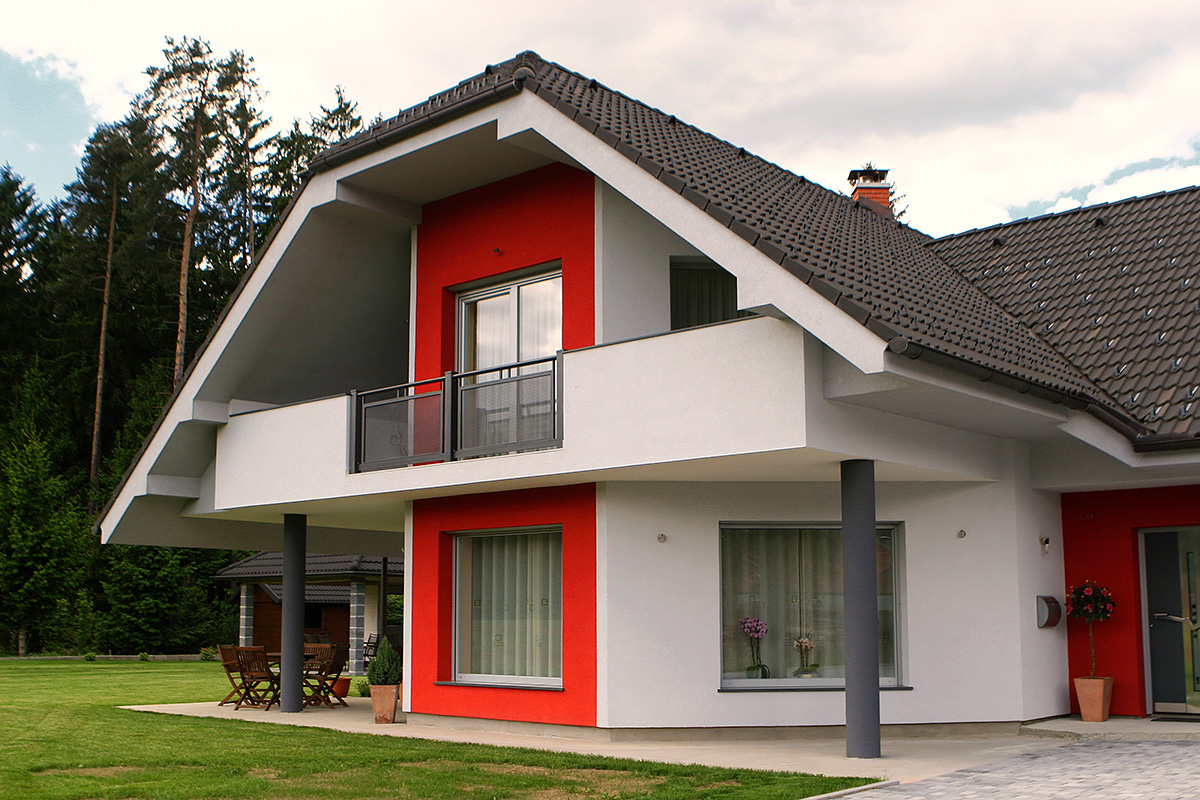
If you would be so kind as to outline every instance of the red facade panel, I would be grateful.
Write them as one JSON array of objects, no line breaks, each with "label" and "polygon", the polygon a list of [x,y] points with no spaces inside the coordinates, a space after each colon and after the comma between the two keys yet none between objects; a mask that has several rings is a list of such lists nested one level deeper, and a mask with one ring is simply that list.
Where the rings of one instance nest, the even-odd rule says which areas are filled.
[{"label": "red facade panel", "polygon": [[435,378],[455,368],[456,296],[453,287],[561,260],[563,283],[563,348],[567,350],[594,345],[595,294],[594,267],[595,188],[592,174],[560,164],[553,164],[425,205],[417,236],[416,343],[414,380]]},{"label": "red facade panel", "polygon": [[[1067,588],[1091,579],[1111,587],[1118,607],[1110,620],[1094,625],[1097,675],[1114,677],[1111,714],[1142,716],[1146,713],[1145,662],[1143,647],[1145,613],[1141,603],[1142,570],[1139,557],[1139,529],[1200,526],[1200,486],[1186,486],[1063,494],[1062,501],[1065,571]],[[1091,669],[1087,624],[1076,620],[1068,620],[1069,668],[1071,677],[1088,675]],[[1078,714],[1078,705],[1072,692],[1072,710]]]},{"label": "red facade panel", "polygon": [[[410,622],[412,628],[411,711],[417,713],[583,726],[596,725],[596,500],[594,483],[578,485],[413,501],[413,552],[406,565],[413,579]],[[454,581],[453,545],[455,532],[539,526],[554,525],[562,527],[562,691],[438,684],[453,679]]]}]

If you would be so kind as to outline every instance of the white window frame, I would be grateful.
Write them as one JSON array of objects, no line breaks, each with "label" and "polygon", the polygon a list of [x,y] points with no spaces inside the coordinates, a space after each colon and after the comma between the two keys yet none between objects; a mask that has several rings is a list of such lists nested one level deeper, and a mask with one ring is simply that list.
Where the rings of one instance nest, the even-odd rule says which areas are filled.
[{"label": "white window frame", "polygon": [[[454,683],[477,684],[553,689],[561,689],[563,685],[562,673],[563,661],[563,631],[561,617],[558,630],[559,650],[558,677],[523,676],[465,672],[461,668],[465,657],[462,625],[464,613],[462,602],[464,596],[462,568],[463,560],[460,555],[463,543],[474,538],[547,533],[560,536],[560,555],[562,540],[562,527],[557,525],[544,525],[521,528],[495,529],[457,532],[454,536],[453,556],[454,562],[453,595],[453,643],[452,652]],[[562,609],[562,578],[560,561],[559,604]]]},{"label": "white window frame", "polygon": [[[876,529],[890,529],[892,537],[893,624],[895,675],[879,679],[880,688],[904,687],[904,641],[906,583],[904,524],[897,521],[877,521]],[[721,689],[755,689],[760,690],[803,689],[845,689],[845,678],[805,678],[788,676],[767,678],[724,678],[724,664],[720,664],[719,683]],[[788,530],[821,529],[843,529],[843,523],[839,521],[766,522],[758,521],[733,521],[719,523],[720,533],[727,530],[762,529]],[[716,621],[718,631],[727,612],[724,606],[725,586],[719,585],[721,618]],[[723,536],[719,536],[720,549],[718,569],[720,574],[724,557]]]}]

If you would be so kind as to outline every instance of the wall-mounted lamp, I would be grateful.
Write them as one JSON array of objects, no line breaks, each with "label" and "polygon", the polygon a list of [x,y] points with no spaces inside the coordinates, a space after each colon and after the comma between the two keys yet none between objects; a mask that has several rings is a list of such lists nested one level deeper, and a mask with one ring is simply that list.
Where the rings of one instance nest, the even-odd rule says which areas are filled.
[{"label": "wall-mounted lamp", "polygon": [[1050,550],[1050,543],[1051,541],[1049,536],[1043,536],[1039,538],[1039,542],[1042,548],[1042,551],[1044,554],[1048,554]]},{"label": "wall-mounted lamp", "polygon": [[662,533],[658,534],[657,539],[660,543],[662,543],[666,542],[667,538],[666,534],[665,533]]},{"label": "wall-mounted lamp", "polygon": [[966,537],[966,531],[960,529],[957,533],[957,538],[961,539]]}]

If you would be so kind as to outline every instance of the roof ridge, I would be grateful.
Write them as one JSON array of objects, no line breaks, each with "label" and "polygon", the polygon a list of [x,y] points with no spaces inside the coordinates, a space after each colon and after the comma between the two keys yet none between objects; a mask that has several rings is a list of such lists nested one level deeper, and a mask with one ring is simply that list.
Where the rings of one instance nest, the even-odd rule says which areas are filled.
[{"label": "roof ridge", "polygon": [[958,237],[983,233],[1001,229],[1007,229],[1021,224],[1037,222],[1050,218],[1061,218],[1080,213],[1115,207],[1156,198],[1200,190],[1200,185],[1192,185],[1169,190],[1164,190],[1144,195],[1136,195],[1118,200],[1101,202],[1086,206],[1081,206],[1056,212],[1047,212],[1034,216],[1021,218],[979,228],[974,228],[938,237],[932,237],[932,242],[940,242],[952,240]]}]

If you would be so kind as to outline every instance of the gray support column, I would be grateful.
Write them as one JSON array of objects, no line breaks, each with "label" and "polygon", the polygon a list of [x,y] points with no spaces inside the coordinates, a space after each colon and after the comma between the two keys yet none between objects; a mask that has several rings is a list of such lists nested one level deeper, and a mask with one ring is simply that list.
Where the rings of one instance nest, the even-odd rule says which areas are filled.
[{"label": "gray support column", "polygon": [[254,613],[254,592],[255,584],[251,582],[242,582],[240,586],[239,627],[239,646],[253,646]]},{"label": "gray support column", "polygon": [[387,557],[382,557],[380,586],[378,602],[378,609],[377,630],[379,645],[381,647],[386,640],[387,610],[387,604],[389,569]]},{"label": "gray support column", "polygon": [[845,650],[846,755],[850,758],[879,758],[881,754],[876,546],[876,521],[874,463],[868,460],[849,460],[841,462],[841,477]]},{"label": "gray support column", "polygon": [[281,712],[292,713],[301,711],[303,702],[303,665],[305,578],[306,568],[306,514],[285,514],[282,558],[283,576],[280,681]]},{"label": "gray support column", "polygon": [[350,645],[348,671],[352,675],[357,676],[365,674],[364,664],[365,614],[365,582],[361,580],[355,580],[350,583],[350,614],[349,631]]}]

